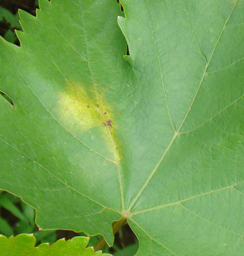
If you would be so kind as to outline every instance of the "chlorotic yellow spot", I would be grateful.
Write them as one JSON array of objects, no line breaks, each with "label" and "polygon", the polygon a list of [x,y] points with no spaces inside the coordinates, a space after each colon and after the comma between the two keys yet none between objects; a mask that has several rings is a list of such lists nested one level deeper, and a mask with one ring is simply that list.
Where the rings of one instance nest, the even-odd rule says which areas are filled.
[{"label": "chlorotic yellow spot", "polygon": [[57,119],[66,129],[96,152],[115,162],[118,162],[118,157],[116,141],[114,135],[114,129],[116,129],[112,112],[112,108],[108,106],[102,96],[97,93],[95,86],[87,87],[79,83],[68,82],[62,91],[58,93],[58,100],[54,111]]},{"label": "chlorotic yellow spot", "polygon": [[69,82],[64,86],[63,90],[59,92],[57,96],[58,98],[57,104],[54,109],[55,116],[62,126],[94,151],[116,163],[119,159],[116,140],[114,132],[117,128],[115,124],[112,108],[108,105],[103,97],[98,93],[93,85],[89,87],[75,82]]},{"label": "chlorotic yellow spot", "polygon": [[77,86],[76,84],[72,83],[66,85],[65,90],[61,92],[59,100],[59,115],[65,122],[65,124],[71,128],[75,128],[76,127],[84,131],[89,129],[95,126],[100,122],[101,118],[100,110],[93,101],[97,99],[91,99],[82,85]]},{"label": "chlorotic yellow spot", "polygon": [[97,95],[95,91],[87,91],[85,87],[81,84],[77,84],[73,82],[66,85],[65,89],[60,93],[58,104],[58,115],[65,124],[67,126],[72,129],[78,129],[81,131],[86,131],[92,128],[97,127],[103,127],[108,125],[112,129],[112,121],[111,112],[106,105],[101,97],[102,96]]}]

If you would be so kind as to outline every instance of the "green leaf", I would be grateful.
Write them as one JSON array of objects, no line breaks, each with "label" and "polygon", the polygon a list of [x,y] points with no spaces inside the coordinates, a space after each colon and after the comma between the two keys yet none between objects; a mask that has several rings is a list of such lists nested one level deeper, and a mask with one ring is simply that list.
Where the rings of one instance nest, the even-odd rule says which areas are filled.
[{"label": "green leaf", "polygon": [[10,41],[8,42],[14,43],[16,40],[17,39],[15,34],[12,30],[8,29],[6,33],[4,35],[5,40]]},{"label": "green leaf", "polygon": [[5,235],[8,236],[14,235],[13,231],[11,227],[8,222],[4,219],[0,217],[0,233]]},{"label": "green leaf", "polygon": [[38,231],[34,233],[35,237],[37,242],[42,243],[46,243],[53,244],[57,239],[57,234],[55,230],[51,230],[49,231]]},{"label": "green leaf", "polygon": [[0,20],[1,22],[4,18],[7,22],[9,22],[11,26],[12,27],[20,29],[19,17],[18,14],[15,15],[11,13],[11,12],[4,8],[0,6]]},{"label": "green leaf", "polygon": [[9,41],[9,42],[13,43],[17,40],[16,36],[14,32],[14,29],[20,29],[21,27],[20,28],[19,18],[18,14],[15,15],[11,13],[11,12],[4,8],[0,6],[0,22],[4,20],[8,23],[9,23],[9,29],[5,32],[4,36],[5,40]]},{"label": "green leaf", "polygon": [[[215,0],[135,1],[121,0],[125,13],[124,19],[116,0],[93,1],[55,0],[50,2],[42,0],[36,18],[20,11],[21,22],[24,32],[18,32],[21,48],[0,40],[0,89],[9,100],[0,96],[0,159],[1,163],[0,188],[17,195],[37,210],[37,224],[44,229],[71,229],[75,231],[83,231],[90,235],[102,234],[111,246],[113,240],[112,222],[125,218],[139,239],[139,252],[135,255],[242,255],[244,250],[243,238],[244,232],[244,169],[244,123],[243,119],[244,107],[244,61],[244,0]],[[128,42],[130,55],[124,57]]]},{"label": "green leaf", "polygon": [[23,212],[25,216],[28,220],[29,223],[33,224],[34,222],[35,213],[33,208],[26,204],[21,201],[21,207],[23,210]]},{"label": "green leaf", "polygon": [[98,255],[109,256],[109,254],[102,254],[101,251],[94,253],[93,248],[86,248],[87,244],[88,244],[89,238],[85,237],[75,237],[70,240],[66,241],[63,239],[57,240],[51,247],[47,244],[42,244],[35,248],[35,243],[36,241],[34,235],[30,235],[22,234],[15,237],[6,238],[0,234],[0,255],[11,256],[17,255],[20,256],[28,255],[32,255],[39,256],[37,255],[48,256],[55,256],[59,255],[66,256],[94,256]]},{"label": "green leaf", "polygon": [[14,203],[11,198],[9,198],[8,194],[4,194],[0,195],[0,206],[3,207],[12,213],[13,215],[26,222],[28,221],[26,217],[19,209]]},{"label": "green leaf", "polygon": [[130,245],[120,250],[113,255],[116,256],[131,256],[135,255],[136,251],[137,253],[138,248],[138,244],[133,244],[131,245]]}]

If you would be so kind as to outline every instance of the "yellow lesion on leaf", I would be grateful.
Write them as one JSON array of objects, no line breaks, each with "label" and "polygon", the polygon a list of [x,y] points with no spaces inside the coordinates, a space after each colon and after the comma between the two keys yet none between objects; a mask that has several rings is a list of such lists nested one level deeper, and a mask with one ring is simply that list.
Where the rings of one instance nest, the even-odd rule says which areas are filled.
[{"label": "yellow lesion on leaf", "polygon": [[[93,90],[87,90],[84,85],[73,82],[68,82],[63,91],[60,92],[58,104],[58,113],[60,119],[71,129],[82,131],[86,131],[92,128],[99,127],[103,128],[109,124],[108,128],[112,128],[111,122],[113,121],[111,108],[110,108],[105,104],[105,100],[100,96]],[[107,129],[103,129],[104,131]]]},{"label": "yellow lesion on leaf", "polygon": [[55,112],[59,122],[70,132],[92,149],[102,155],[114,162],[118,162],[118,158],[116,142],[114,135],[115,126],[113,122],[114,118],[112,108],[106,104],[104,98],[95,91],[96,88],[92,85],[89,89],[80,83],[68,82],[61,92],[59,92],[57,104],[55,108]]}]

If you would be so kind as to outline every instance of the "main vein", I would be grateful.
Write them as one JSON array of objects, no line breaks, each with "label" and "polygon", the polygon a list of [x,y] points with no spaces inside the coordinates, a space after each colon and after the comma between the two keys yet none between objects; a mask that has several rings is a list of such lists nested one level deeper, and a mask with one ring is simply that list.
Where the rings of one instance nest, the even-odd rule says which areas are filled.
[{"label": "main vein", "polygon": [[[116,159],[115,163],[117,167],[119,183],[120,187],[121,201],[122,211],[126,210],[125,209],[124,196],[123,188],[122,177],[120,167],[120,159],[118,153],[116,144],[110,130],[108,126],[106,126],[108,134],[112,143],[112,144]],[[82,10],[82,8],[80,8],[82,19],[83,26],[84,30],[84,39],[86,47],[87,57],[87,61],[90,74],[94,88],[99,107],[101,111],[102,112],[100,112],[104,121],[105,123],[106,121],[106,119],[104,115],[104,112],[100,103],[100,99],[93,76],[92,71],[90,64],[89,57],[89,53],[87,41],[87,37],[85,32],[83,15]]]}]

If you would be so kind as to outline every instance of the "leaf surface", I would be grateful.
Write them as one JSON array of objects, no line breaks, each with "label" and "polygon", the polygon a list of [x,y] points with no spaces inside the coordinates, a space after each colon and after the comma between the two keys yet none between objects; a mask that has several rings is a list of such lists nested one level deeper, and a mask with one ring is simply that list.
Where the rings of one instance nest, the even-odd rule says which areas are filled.
[{"label": "leaf surface", "polygon": [[[242,255],[244,248],[243,240],[244,230],[243,206],[244,178],[243,166],[244,102],[243,68],[244,50],[243,44],[244,34],[244,0],[166,1],[162,0],[148,1],[121,1],[125,12],[124,18],[116,1],[48,1],[42,0],[36,18],[21,11],[20,15],[24,33],[18,32],[21,48],[15,47],[1,40],[0,79],[0,90],[10,97],[14,106],[0,96],[1,113],[0,134],[1,166],[0,187],[20,196],[37,210],[37,222],[40,227],[48,229],[62,228],[78,231],[83,230],[90,235],[102,233],[110,245],[113,240],[111,223],[125,216],[140,241],[138,255]],[[130,55],[125,57],[127,42]]]}]

